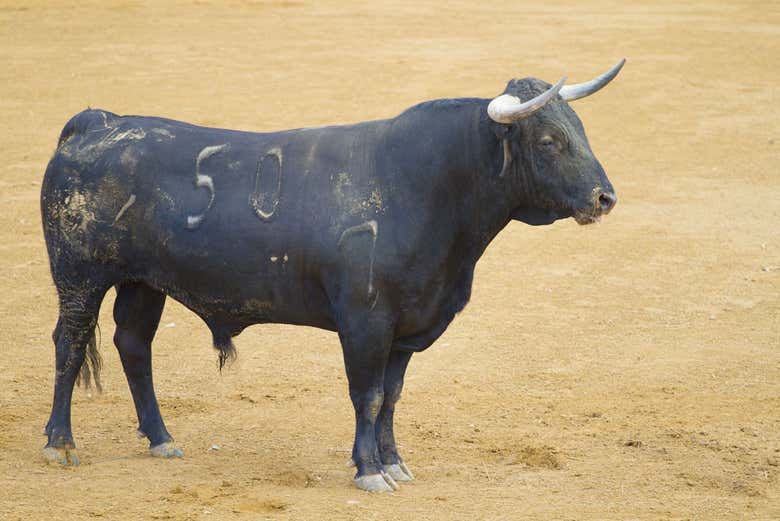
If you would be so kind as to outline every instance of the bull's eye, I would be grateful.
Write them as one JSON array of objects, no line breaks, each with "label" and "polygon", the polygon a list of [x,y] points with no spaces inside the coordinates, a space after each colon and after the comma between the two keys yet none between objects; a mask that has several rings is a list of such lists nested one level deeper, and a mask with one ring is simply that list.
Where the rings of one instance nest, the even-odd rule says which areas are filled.
[{"label": "bull's eye", "polygon": [[556,142],[553,137],[549,135],[544,135],[539,141],[539,146],[544,149],[552,150],[556,148]]}]

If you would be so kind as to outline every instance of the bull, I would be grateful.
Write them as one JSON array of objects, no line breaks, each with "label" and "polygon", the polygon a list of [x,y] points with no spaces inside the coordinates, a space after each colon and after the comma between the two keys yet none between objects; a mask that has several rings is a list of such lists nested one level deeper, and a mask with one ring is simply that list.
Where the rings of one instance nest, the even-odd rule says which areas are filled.
[{"label": "bull", "polygon": [[277,323],[305,325],[338,332],[356,421],[352,460],[356,468],[355,485],[367,491],[391,491],[414,476],[397,451],[392,420],[411,355],[430,347],[469,301],[475,264],[493,239],[512,219],[539,226],[572,216],[580,225],[595,222],[616,204],[615,192],[590,147],[580,120],[567,102],[590,95],[611,82],[625,61],[588,83],[566,86],[563,79],[554,85],[532,78],[511,81],[496,99],[444,99],[420,103],[394,118],[351,125],[256,133],[202,127],[157,117],[121,116],[97,109],[78,113],[65,126],[42,182],[41,205],[43,229],[60,308],[53,338],[57,355],[52,412],[45,428],[45,459],[65,465],[78,464],[70,418],[72,390],[79,377],[99,384],[99,361],[94,336],[100,305],[109,288],[116,287],[114,338],[137,412],[139,434],[148,438],[152,456],[182,457],[162,419],[152,380],[151,345],[168,295],[201,317],[212,333],[220,367],[236,355],[231,339],[252,324]]}]

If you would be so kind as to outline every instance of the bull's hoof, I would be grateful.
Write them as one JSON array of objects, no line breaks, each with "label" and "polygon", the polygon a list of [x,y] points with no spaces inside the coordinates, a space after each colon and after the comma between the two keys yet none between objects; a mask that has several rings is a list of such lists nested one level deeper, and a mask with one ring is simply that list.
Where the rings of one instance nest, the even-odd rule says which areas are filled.
[{"label": "bull's hoof", "polygon": [[381,474],[375,474],[360,476],[354,480],[357,487],[362,490],[370,492],[392,492],[398,490],[398,485],[394,479],[383,471]]},{"label": "bull's hoof", "polygon": [[177,447],[171,442],[165,442],[158,445],[154,446],[150,448],[150,454],[155,457],[164,458],[182,458],[183,454],[182,450]]},{"label": "bull's hoof", "polygon": [[46,461],[51,464],[56,463],[65,466],[76,466],[80,464],[80,460],[78,456],[75,448],[60,448],[48,446],[43,449],[43,455]]},{"label": "bull's hoof", "polygon": [[414,480],[414,476],[410,469],[402,461],[397,464],[383,465],[383,471],[393,479],[397,482],[408,482]]}]

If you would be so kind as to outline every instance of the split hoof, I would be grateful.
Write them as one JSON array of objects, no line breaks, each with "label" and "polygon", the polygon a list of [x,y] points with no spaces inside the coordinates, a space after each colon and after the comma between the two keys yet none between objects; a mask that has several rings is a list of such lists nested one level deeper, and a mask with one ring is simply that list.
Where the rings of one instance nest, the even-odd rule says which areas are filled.
[{"label": "split hoof", "polygon": [[60,448],[47,446],[43,450],[43,456],[48,463],[56,463],[65,466],[77,466],[80,464],[80,460],[78,456],[75,448]]},{"label": "split hoof", "polygon": [[158,445],[154,446],[150,448],[150,453],[153,457],[166,458],[183,458],[183,451],[174,445],[173,442],[165,442]]},{"label": "split hoof", "polygon": [[354,480],[357,487],[362,490],[370,492],[394,492],[399,488],[394,479],[384,472],[383,473],[360,476]]},{"label": "split hoof", "polygon": [[383,465],[383,471],[397,482],[408,482],[414,480],[414,475],[406,465],[402,462],[397,464]]}]

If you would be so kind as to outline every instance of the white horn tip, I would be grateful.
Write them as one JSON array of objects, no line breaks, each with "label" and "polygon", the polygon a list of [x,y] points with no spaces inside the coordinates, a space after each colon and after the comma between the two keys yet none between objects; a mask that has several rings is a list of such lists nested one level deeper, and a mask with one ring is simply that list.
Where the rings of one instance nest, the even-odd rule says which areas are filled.
[{"label": "white horn tip", "polygon": [[622,58],[617,64],[607,72],[590,81],[573,85],[563,87],[560,91],[560,96],[567,101],[573,101],[590,95],[596,92],[608,84],[615,78],[622,68],[626,61],[626,58]]}]

